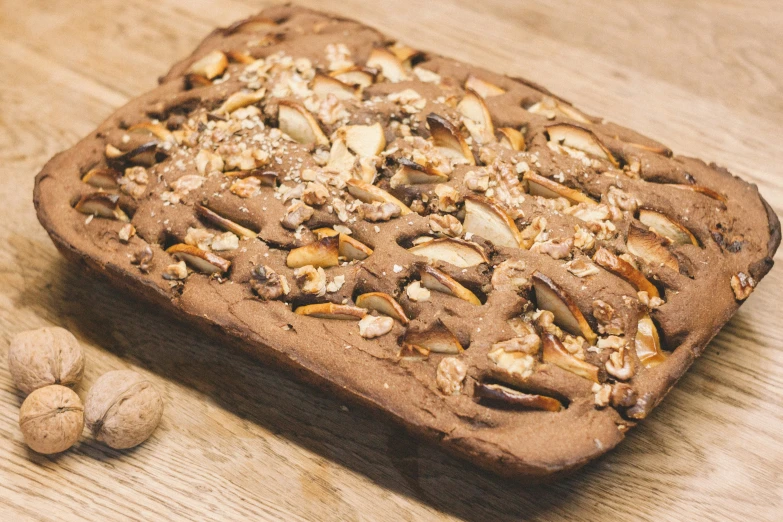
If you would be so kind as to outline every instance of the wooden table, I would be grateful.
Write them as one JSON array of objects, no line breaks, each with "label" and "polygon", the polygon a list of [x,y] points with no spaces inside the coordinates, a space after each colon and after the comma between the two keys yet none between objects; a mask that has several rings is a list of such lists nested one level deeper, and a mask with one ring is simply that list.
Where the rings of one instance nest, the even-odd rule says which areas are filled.
[{"label": "wooden table", "polygon": [[[73,144],[128,99],[148,90],[175,60],[185,56],[210,29],[258,11],[267,1],[150,0],[85,2],[62,0],[0,0],[0,333],[0,519],[95,520],[307,519],[311,520],[536,519],[559,520],[783,519],[783,323],[780,303],[783,271],[777,266],[669,397],[618,449],[564,482],[527,489],[477,470],[368,417],[365,411],[340,403],[220,345],[206,341],[105,284],[86,279],[76,267],[62,260],[35,219],[31,198],[34,175],[51,155]],[[778,0],[733,0],[557,1],[450,0],[445,2],[344,0],[332,4],[302,1],[363,20],[412,45],[538,81],[585,109],[650,135],[681,153],[709,158],[756,183],[779,214],[783,214],[783,11]],[[112,369],[133,368],[151,377],[163,391],[168,406],[161,426],[148,442],[131,451],[113,451],[85,436],[73,449],[56,457],[43,457],[26,449],[16,420],[23,396],[14,390],[6,366],[7,345],[17,331],[53,324],[71,329],[85,346],[88,362],[84,381],[77,390],[81,397],[100,374]]]}]

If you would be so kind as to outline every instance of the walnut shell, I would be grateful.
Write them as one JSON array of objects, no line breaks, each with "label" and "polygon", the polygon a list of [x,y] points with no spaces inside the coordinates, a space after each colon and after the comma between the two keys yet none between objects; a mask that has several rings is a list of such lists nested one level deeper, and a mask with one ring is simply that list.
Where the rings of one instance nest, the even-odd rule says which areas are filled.
[{"label": "walnut shell", "polygon": [[22,332],[13,337],[9,350],[9,369],[16,386],[26,394],[42,387],[57,384],[71,387],[81,380],[84,369],[84,358],[82,349],[76,338],[67,330],[57,327],[45,327],[39,329]]},{"label": "walnut shell", "polygon": [[77,394],[69,388],[59,385],[50,385],[35,390],[26,398],[21,407],[19,417],[19,424],[27,445],[36,452],[44,454],[51,454],[61,452],[71,447],[78,439],[83,431],[84,423],[84,408]]},{"label": "walnut shell", "polygon": [[145,441],[153,432],[158,425],[163,413],[163,401],[160,394],[149,379],[131,370],[119,370],[109,372],[100,377],[90,390],[85,401],[85,417],[87,425],[95,438],[116,449],[124,449],[133,447]]}]

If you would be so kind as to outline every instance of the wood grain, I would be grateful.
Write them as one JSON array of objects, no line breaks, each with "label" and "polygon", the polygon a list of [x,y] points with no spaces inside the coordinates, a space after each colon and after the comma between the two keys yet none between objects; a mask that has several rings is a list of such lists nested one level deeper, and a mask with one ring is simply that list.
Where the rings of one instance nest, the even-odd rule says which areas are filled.
[{"label": "wood grain", "polygon": [[[193,335],[186,327],[94,280],[61,259],[36,221],[31,202],[33,176],[51,155],[72,145],[124,101],[151,88],[172,62],[186,55],[210,29],[258,11],[268,2],[143,0],[78,3],[62,0],[0,1],[0,145],[0,333],[0,520],[192,520],[197,519],[390,520],[456,519],[625,520],[779,520],[783,515],[783,334],[779,298],[783,285],[783,271],[777,266],[666,400],[617,450],[565,481],[527,489],[488,475],[371,418],[363,411],[340,403],[227,348]],[[783,32],[783,11],[776,0],[695,2],[674,0],[521,2],[450,0],[439,2],[346,0],[339,3],[304,1],[300,3],[358,18],[416,46],[540,82],[586,110],[648,134],[681,153],[713,160],[755,183],[779,214],[783,214]],[[15,332],[51,324],[70,328],[85,345],[88,363],[84,381],[77,390],[82,397],[99,375],[111,369],[134,368],[152,378],[163,391],[167,402],[163,424],[148,442],[131,451],[113,451],[85,436],[75,448],[57,457],[43,457],[27,450],[16,422],[22,395],[15,391],[6,368],[7,346]]]}]

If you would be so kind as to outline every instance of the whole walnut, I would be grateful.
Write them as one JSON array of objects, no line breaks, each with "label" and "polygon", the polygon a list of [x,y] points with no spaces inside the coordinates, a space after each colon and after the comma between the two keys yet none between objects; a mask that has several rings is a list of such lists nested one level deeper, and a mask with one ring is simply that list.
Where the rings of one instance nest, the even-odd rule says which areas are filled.
[{"label": "whole walnut", "polygon": [[147,378],[131,370],[118,370],[109,372],[100,377],[90,390],[85,401],[85,417],[87,425],[95,438],[116,449],[124,449],[133,447],[145,441],[157,427],[163,414],[163,401],[157,389]]},{"label": "whole walnut", "polygon": [[50,385],[35,390],[26,398],[21,407],[19,417],[19,424],[27,445],[36,452],[44,454],[51,454],[61,452],[71,447],[78,439],[83,431],[84,423],[84,408],[77,394],[69,388],[59,385]]},{"label": "whole walnut", "polygon": [[16,386],[27,394],[39,388],[54,384],[73,386],[81,380],[84,369],[84,358],[82,349],[76,338],[67,330],[57,327],[45,327],[38,329],[19,333],[12,339],[9,351],[9,369]]}]

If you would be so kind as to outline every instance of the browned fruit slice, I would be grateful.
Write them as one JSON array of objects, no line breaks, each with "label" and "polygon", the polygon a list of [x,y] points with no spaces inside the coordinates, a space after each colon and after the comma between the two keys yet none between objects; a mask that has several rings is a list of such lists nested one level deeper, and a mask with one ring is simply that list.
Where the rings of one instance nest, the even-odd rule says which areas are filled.
[{"label": "browned fruit slice", "polygon": [[528,394],[497,384],[491,384],[477,383],[474,387],[474,396],[478,398],[497,402],[510,406],[527,409],[557,412],[562,409],[562,404],[557,400],[550,397],[534,394]]},{"label": "browned fruit slice", "polygon": [[245,65],[255,62],[255,58],[247,53],[234,50],[230,50],[225,53],[227,57],[230,62],[239,63]]},{"label": "browned fruit slice", "polygon": [[430,260],[441,261],[451,264],[458,267],[465,268],[489,262],[482,248],[477,244],[470,242],[453,238],[440,238],[413,246],[408,250],[415,255],[425,257]]},{"label": "browned fruit slice", "polygon": [[594,382],[599,383],[599,368],[576,357],[569,353],[558,338],[551,334],[544,334],[542,340],[542,357],[544,362],[552,364]]},{"label": "browned fruit slice", "polygon": [[223,74],[228,65],[228,61],[226,56],[222,51],[214,50],[204,56],[192,64],[189,69],[188,73],[202,76],[210,80],[211,80]]},{"label": "browned fruit slice", "polygon": [[155,137],[164,142],[175,143],[176,141],[173,134],[163,125],[159,123],[156,124],[151,122],[142,122],[144,123],[135,124],[128,128],[128,133],[146,133]]},{"label": "browned fruit slice", "polygon": [[572,106],[551,97],[547,96],[537,103],[529,107],[527,110],[532,113],[543,115],[550,119],[559,116],[569,118],[584,124],[591,124],[592,122],[583,114]]},{"label": "browned fruit slice", "polygon": [[403,203],[392,195],[376,186],[361,180],[355,179],[349,179],[346,183],[350,194],[354,197],[366,203],[379,202],[388,202],[397,205],[401,210],[402,215],[410,214],[412,211]]},{"label": "browned fruit slice", "polygon": [[667,238],[677,245],[692,244],[699,247],[698,241],[695,237],[686,227],[661,213],[647,209],[641,209],[639,212],[639,221],[650,228],[654,232],[663,237]]},{"label": "browned fruit slice", "polygon": [[229,114],[241,108],[247,107],[255,104],[262,100],[265,94],[265,89],[261,89],[251,92],[236,92],[229,96],[215,111],[216,114],[223,115]]},{"label": "browned fruit slice", "polygon": [[296,314],[301,315],[325,319],[346,320],[360,320],[367,314],[365,309],[353,306],[330,303],[319,303],[297,307],[294,311]]},{"label": "browned fruit slice", "polygon": [[408,330],[405,334],[402,341],[402,346],[409,345],[425,349],[429,352],[451,354],[458,354],[463,352],[463,348],[459,341],[449,329],[438,319],[431,327],[426,330],[420,331],[414,331]]},{"label": "browned fruit slice", "polygon": [[465,199],[465,216],[463,224],[464,230],[483,238],[498,246],[513,247],[518,247],[522,244],[523,238],[515,223],[502,206],[484,197],[469,194]]},{"label": "browned fruit slice", "polygon": [[516,151],[520,151],[524,150],[526,146],[524,136],[519,130],[509,127],[502,127],[497,130],[501,134],[500,143],[501,145],[509,149]]},{"label": "browned fruit slice", "polygon": [[229,269],[231,262],[217,255],[186,244],[175,244],[165,251],[170,254],[177,260],[183,260],[191,267],[205,274],[225,273]]},{"label": "browned fruit slice", "polygon": [[466,126],[475,140],[481,144],[490,143],[495,139],[494,134],[494,127],[489,110],[483,98],[477,93],[471,89],[467,89],[466,94],[457,106],[458,111],[469,121],[465,121]]},{"label": "browned fruit slice", "polygon": [[615,166],[619,166],[619,163],[609,150],[604,146],[592,131],[571,124],[561,123],[546,127],[549,140],[563,146],[578,150],[595,157],[609,161]]},{"label": "browned fruit slice", "polygon": [[119,205],[119,196],[114,194],[109,194],[100,192],[84,195],[77,203],[74,207],[76,210],[84,214],[126,222],[130,220]]},{"label": "browned fruit slice", "polygon": [[398,357],[402,360],[413,361],[418,361],[427,359],[431,351],[421,346],[410,344],[402,344],[398,353]]},{"label": "browned fruit slice", "polygon": [[655,366],[663,362],[666,357],[662,351],[658,332],[656,327],[649,315],[644,315],[638,322],[635,340],[635,346],[637,355],[641,363],[648,368]]},{"label": "browned fruit slice", "polygon": [[449,176],[436,171],[429,170],[414,162],[404,158],[398,160],[399,168],[390,180],[391,187],[395,188],[402,185],[430,184],[443,183],[449,181]]},{"label": "browned fruit slice", "polygon": [[379,69],[384,77],[389,81],[393,83],[399,82],[407,79],[407,73],[401,61],[396,57],[394,53],[384,48],[374,48],[371,52],[366,64],[369,67],[375,68]]},{"label": "browned fruit slice", "polygon": [[532,276],[533,287],[535,292],[537,307],[543,310],[548,310],[554,314],[554,323],[573,335],[581,335],[591,344],[595,344],[597,337],[582,313],[571,298],[556,284],[549,277],[537,271]]},{"label": "browned fruit slice", "polygon": [[285,262],[289,268],[298,268],[309,265],[326,268],[339,265],[339,238],[334,236],[326,237],[307,245],[293,249],[289,252]]},{"label": "browned fruit slice", "polygon": [[592,199],[588,195],[580,191],[568,187],[550,179],[536,174],[531,171],[526,171],[523,176],[523,180],[527,182],[529,194],[552,199],[563,197],[575,204],[584,203],[594,205],[598,203]]},{"label": "browned fruit slice", "polygon": [[502,88],[494,84],[479,78],[471,74],[467,79],[464,86],[467,91],[469,89],[474,91],[481,96],[485,98],[504,94],[506,91]]},{"label": "browned fruit slice", "polygon": [[707,187],[698,185],[678,184],[668,184],[673,188],[683,190],[687,190],[699,193],[721,202],[722,203],[727,203],[728,199],[726,196],[714,190]]},{"label": "browned fruit slice", "polygon": [[436,114],[432,113],[427,116],[427,121],[434,145],[440,152],[454,163],[460,163],[472,165],[476,164],[475,159],[469,145],[457,128],[447,120]]},{"label": "browned fruit slice", "polygon": [[405,65],[410,66],[411,62],[414,58],[422,55],[422,52],[404,44],[397,42],[387,47],[388,50],[395,55],[398,60]]},{"label": "browned fruit slice", "polygon": [[668,249],[664,243],[669,241],[654,233],[632,224],[629,228],[626,246],[629,252],[653,266],[665,266],[675,271],[679,271],[679,263],[677,259]]},{"label": "browned fruit slice", "polygon": [[614,254],[602,246],[596,252],[592,259],[600,266],[620,277],[628,282],[638,291],[644,291],[651,297],[660,297],[657,287],[653,284],[638,270],[629,263]]},{"label": "browned fruit slice", "polygon": [[326,98],[329,94],[333,94],[337,99],[344,100],[355,100],[359,98],[359,89],[356,85],[351,85],[331,76],[328,76],[317,72],[312,82],[312,91],[320,98]]},{"label": "browned fruit slice", "polygon": [[121,175],[118,171],[108,168],[101,168],[99,167],[91,169],[82,177],[82,181],[92,186],[106,190],[114,190],[119,188],[119,183],[118,181]]},{"label": "browned fruit slice", "polygon": [[228,219],[221,216],[203,205],[197,204],[195,206],[196,213],[213,224],[223,229],[234,233],[242,238],[251,239],[258,237],[256,233]]},{"label": "browned fruit slice", "polygon": [[429,265],[425,265],[419,269],[419,271],[422,286],[428,289],[447,294],[461,299],[477,306],[482,305],[477,296],[471,291],[447,274]]},{"label": "browned fruit slice", "polygon": [[624,142],[628,145],[634,148],[638,149],[669,157],[672,155],[672,151],[669,148],[662,145],[654,146],[642,144],[631,142]]},{"label": "browned fruit slice", "polygon": [[347,84],[359,86],[360,88],[364,88],[368,87],[374,83],[376,75],[375,70],[355,66],[331,72],[329,75]]},{"label": "browned fruit slice", "polygon": [[380,292],[372,292],[359,295],[356,299],[356,305],[369,310],[373,310],[390,317],[405,325],[409,324],[409,320],[401,306],[391,295]]},{"label": "browned fruit slice", "polygon": [[339,239],[339,255],[349,261],[358,260],[363,260],[370,256],[373,252],[373,250],[361,242],[345,234],[340,233],[338,237]]},{"label": "browned fruit slice", "polygon": [[386,141],[384,131],[382,126],[378,121],[374,124],[370,125],[350,125],[342,127],[338,130],[338,135],[343,137],[348,148],[360,156],[375,156],[381,153],[384,149],[386,145]]},{"label": "browned fruit slice", "polygon": [[277,24],[274,20],[261,16],[252,16],[252,17],[236,22],[231,25],[222,32],[227,35],[238,33],[253,33],[267,31],[277,26]]},{"label": "browned fruit slice", "polygon": [[329,141],[317,122],[310,112],[301,105],[297,103],[283,100],[279,102],[279,110],[278,115],[279,129],[298,143],[306,144],[329,145]]}]

